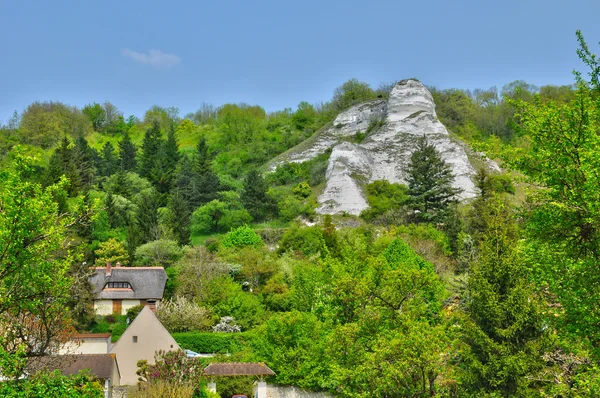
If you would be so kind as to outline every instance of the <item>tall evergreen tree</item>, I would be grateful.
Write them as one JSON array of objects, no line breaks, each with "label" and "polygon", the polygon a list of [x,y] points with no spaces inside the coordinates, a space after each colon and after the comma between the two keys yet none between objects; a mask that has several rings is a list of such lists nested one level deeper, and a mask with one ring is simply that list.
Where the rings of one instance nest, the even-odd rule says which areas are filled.
[{"label": "tall evergreen tree", "polygon": [[273,201],[267,194],[268,186],[267,182],[257,170],[251,170],[244,181],[244,187],[241,195],[241,199],[245,208],[246,208],[254,220],[263,220],[268,214],[272,212],[274,205]]},{"label": "tall evergreen tree", "polygon": [[464,388],[478,396],[497,393],[504,397],[523,396],[531,381],[531,377],[545,365],[542,355],[547,348],[546,330],[542,316],[542,305],[529,278],[528,270],[522,262],[524,256],[520,249],[520,238],[517,226],[507,206],[498,199],[490,199],[489,211],[487,215],[486,230],[482,239],[479,259],[473,265],[468,283],[468,294],[464,311],[464,319],[461,338],[469,348],[463,352],[461,381]]},{"label": "tall evergreen tree", "polygon": [[416,221],[421,222],[440,222],[444,217],[450,203],[456,201],[456,195],[462,191],[451,186],[454,178],[451,167],[444,160],[434,145],[430,144],[425,136],[417,139],[416,147],[411,156],[407,172],[408,191],[409,197],[408,204],[412,207]]},{"label": "tall evergreen tree", "polygon": [[97,154],[95,150],[90,147],[86,139],[81,134],[75,141],[75,146],[73,150],[73,160],[77,173],[77,177],[76,184],[86,193],[94,183],[97,172],[96,164]]},{"label": "tall evergreen tree", "polygon": [[137,149],[131,140],[127,131],[123,136],[122,140],[119,143],[119,161],[121,170],[126,171],[136,171],[137,165],[136,157],[137,153]]},{"label": "tall evergreen tree", "polygon": [[168,207],[170,211],[168,222],[168,225],[173,232],[179,244],[182,246],[186,245],[190,243],[190,237],[191,215],[188,205],[182,194],[177,190],[175,190],[170,198]]},{"label": "tall evergreen tree", "polygon": [[104,204],[105,210],[107,214],[109,223],[111,228],[116,228],[120,226],[120,222],[119,215],[115,206],[114,198],[112,193],[108,192],[105,197]]},{"label": "tall evergreen tree", "polygon": [[205,138],[202,136],[197,146],[196,155],[194,165],[194,171],[196,175],[194,187],[195,189],[194,195],[192,199],[192,207],[197,207],[209,202],[217,198],[217,192],[221,189],[221,185],[217,175],[212,171],[211,164],[211,158],[208,152],[208,147]]},{"label": "tall evergreen tree", "polygon": [[[53,153],[50,158],[49,165],[46,171],[46,177],[44,180],[49,184],[56,183],[62,175],[65,175],[71,182],[75,176],[75,168],[73,162],[73,151],[70,140],[65,136],[64,136],[59,146]],[[71,188],[69,193],[73,194],[73,187],[71,183]]]},{"label": "tall evergreen tree", "polygon": [[150,128],[146,130],[142,146],[142,151],[140,159],[140,169],[139,171],[141,176],[152,181],[152,172],[155,166],[155,163],[158,157],[160,149],[162,145],[162,136],[159,123],[155,120]]},{"label": "tall evergreen tree", "polygon": [[179,146],[176,135],[174,126],[172,126],[168,133],[167,138],[163,146],[162,154],[161,155],[162,161],[168,171],[172,176],[174,173],[180,158],[179,150]]},{"label": "tall evergreen tree", "polygon": [[183,155],[179,163],[175,177],[174,185],[174,189],[178,191],[187,204],[190,209],[197,207],[197,201],[194,196],[197,190],[196,188],[197,176],[193,169],[192,163],[187,155]]},{"label": "tall evergreen tree", "polygon": [[139,234],[143,243],[155,240],[160,237],[159,220],[158,209],[160,206],[160,196],[154,188],[144,191],[138,196],[136,218],[136,225],[139,230]]},{"label": "tall evergreen tree", "polygon": [[116,172],[119,168],[118,160],[115,154],[114,147],[111,142],[106,142],[102,149],[102,157],[101,162],[100,175],[105,176],[110,176]]}]

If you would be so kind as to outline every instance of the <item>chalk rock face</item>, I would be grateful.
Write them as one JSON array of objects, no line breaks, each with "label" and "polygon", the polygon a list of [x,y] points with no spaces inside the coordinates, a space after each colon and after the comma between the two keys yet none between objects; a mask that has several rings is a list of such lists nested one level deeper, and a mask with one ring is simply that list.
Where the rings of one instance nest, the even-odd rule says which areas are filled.
[{"label": "chalk rock face", "polygon": [[[279,164],[285,162],[302,162],[313,158],[329,149],[332,150],[328,165],[326,187],[318,199],[321,205],[316,211],[323,214],[349,213],[356,215],[368,207],[363,187],[367,183],[377,180],[387,180],[391,182],[406,183],[406,172],[410,157],[418,138],[424,135],[439,151],[446,162],[450,164],[456,177],[453,186],[462,189],[461,200],[475,196],[473,183],[471,178],[475,173],[461,144],[452,139],[444,126],[437,118],[434,101],[431,94],[423,84],[417,80],[409,79],[400,82],[392,89],[388,101],[373,101],[355,106],[338,115],[332,126],[320,132],[276,160],[271,166],[272,170]],[[357,132],[368,133],[362,142],[353,144],[347,141],[356,136]]]}]

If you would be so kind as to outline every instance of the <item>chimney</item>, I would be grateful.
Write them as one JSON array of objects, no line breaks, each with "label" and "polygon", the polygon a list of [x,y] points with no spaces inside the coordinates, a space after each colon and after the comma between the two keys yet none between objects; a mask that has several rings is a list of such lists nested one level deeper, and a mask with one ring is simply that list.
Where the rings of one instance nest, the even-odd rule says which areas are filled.
[{"label": "chimney", "polygon": [[110,276],[111,275],[112,267],[111,263],[109,262],[107,262],[106,265],[106,276]]}]

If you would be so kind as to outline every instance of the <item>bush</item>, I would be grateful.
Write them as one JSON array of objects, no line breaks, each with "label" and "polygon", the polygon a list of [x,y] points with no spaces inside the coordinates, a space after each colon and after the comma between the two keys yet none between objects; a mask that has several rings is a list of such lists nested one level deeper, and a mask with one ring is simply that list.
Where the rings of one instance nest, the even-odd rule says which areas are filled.
[{"label": "bush", "polygon": [[183,252],[176,241],[160,239],[145,244],[139,247],[135,250],[136,264],[144,266],[161,266],[168,267],[178,260],[183,256]]},{"label": "bush", "polygon": [[307,198],[312,194],[312,190],[307,182],[303,182],[301,183],[300,183],[294,187],[293,192],[294,195],[301,199],[303,199]]},{"label": "bush", "polygon": [[157,307],[156,314],[157,317],[169,332],[179,332],[199,330],[207,330],[212,323],[211,315],[211,311],[188,300],[184,297],[178,296],[171,300],[165,300]]},{"label": "bush", "polygon": [[222,241],[222,246],[229,248],[236,247],[238,248],[250,246],[255,247],[260,247],[264,245],[262,238],[251,228],[247,225],[245,225],[234,229],[233,229],[225,235]]},{"label": "bush", "polygon": [[325,250],[325,243],[322,230],[318,227],[307,227],[299,228],[298,226],[294,226],[284,233],[283,237],[282,237],[278,251],[280,253],[284,253],[289,250],[302,253],[306,256],[310,256],[316,254]]},{"label": "bush", "polygon": [[218,353],[223,354],[228,353],[233,354],[241,351],[248,347],[250,342],[254,339],[254,334],[250,332],[230,333],[193,332],[192,332],[186,332],[182,333],[173,333],[172,336],[182,348],[188,349],[200,353]]}]

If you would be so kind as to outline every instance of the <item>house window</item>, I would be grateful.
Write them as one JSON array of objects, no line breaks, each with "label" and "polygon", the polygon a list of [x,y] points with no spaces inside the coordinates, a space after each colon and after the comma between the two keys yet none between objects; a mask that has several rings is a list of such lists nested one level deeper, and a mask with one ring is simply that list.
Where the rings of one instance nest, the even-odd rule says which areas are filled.
[{"label": "house window", "polygon": [[138,341],[138,336],[133,336],[133,343],[137,343]]},{"label": "house window", "polygon": [[105,285],[105,289],[108,288],[126,288],[130,289],[132,288],[130,284],[127,282],[109,282]]}]

